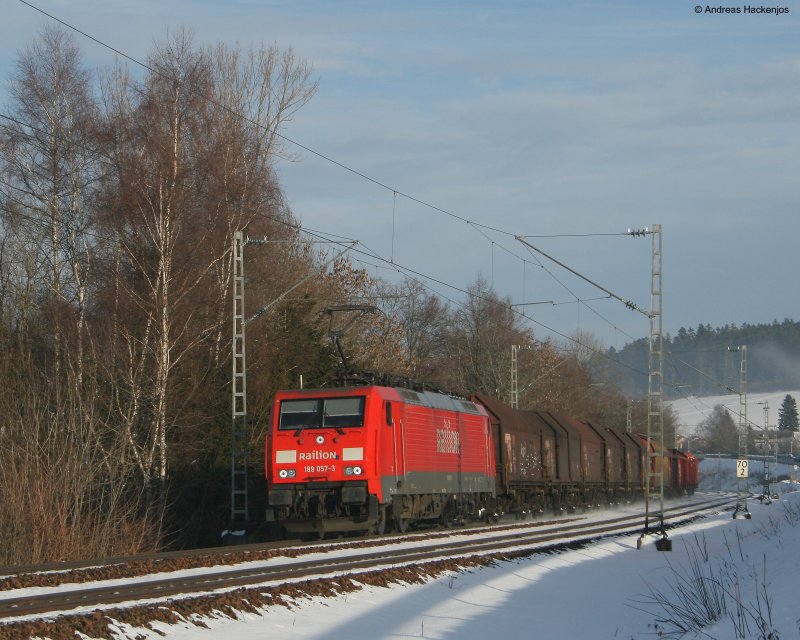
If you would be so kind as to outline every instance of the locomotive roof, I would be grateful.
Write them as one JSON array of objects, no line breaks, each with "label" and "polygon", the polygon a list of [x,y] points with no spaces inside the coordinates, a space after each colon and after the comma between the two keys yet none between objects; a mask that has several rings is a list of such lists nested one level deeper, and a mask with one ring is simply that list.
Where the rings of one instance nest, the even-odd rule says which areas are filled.
[{"label": "locomotive roof", "polygon": [[338,387],[327,389],[315,389],[280,391],[279,393],[304,394],[313,395],[318,397],[329,394],[338,397],[352,393],[363,395],[370,389],[385,390],[390,390],[396,393],[401,399],[407,403],[421,406],[477,415],[483,414],[482,408],[471,401],[466,399],[431,391],[413,390],[403,387],[385,387],[374,385],[368,386]]},{"label": "locomotive roof", "polygon": [[416,391],[399,387],[393,388],[403,400],[409,403],[429,407],[464,413],[480,414],[480,409],[471,401],[442,394],[428,391]]}]

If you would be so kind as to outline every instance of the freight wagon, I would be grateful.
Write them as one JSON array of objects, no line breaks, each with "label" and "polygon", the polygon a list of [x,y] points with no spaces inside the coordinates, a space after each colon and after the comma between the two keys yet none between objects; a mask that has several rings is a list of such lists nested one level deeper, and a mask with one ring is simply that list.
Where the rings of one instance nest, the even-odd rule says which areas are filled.
[{"label": "freight wagon", "polygon": [[643,444],[638,438],[550,412],[518,411],[493,398],[478,393],[472,398],[485,407],[489,415],[497,463],[497,510],[507,513],[515,513],[520,517],[552,510],[557,511],[633,500],[643,494]]}]

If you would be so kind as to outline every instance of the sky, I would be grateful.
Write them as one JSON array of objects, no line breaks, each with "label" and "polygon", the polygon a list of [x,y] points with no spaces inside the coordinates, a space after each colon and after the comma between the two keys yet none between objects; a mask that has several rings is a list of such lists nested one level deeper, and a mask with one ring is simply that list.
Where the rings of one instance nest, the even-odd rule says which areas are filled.
[{"label": "sky", "polygon": [[[293,211],[305,227],[359,240],[357,264],[390,281],[415,273],[436,293],[457,304],[480,276],[525,313],[536,337],[563,340],[580,332],[593,334],[603,345],[618,347],[649,334],[654,236],[632,237],[624,232],[661,225],[663,330],[674,335],[678,329],[800,319],[800,300],[796,291],[800,149],[800,0],[778,0],[786,14],[710,13],[705,8],[744,8],[742,3],[699,5],[687,1],[499,2],[267,1],[39,0],[31,4],[139,61],[170,28],[189,27],[198,43],[273,44],[289,49],[312,66],[320,90],[281,132],[290,140],[276,168]],[[19,0],[0,0],[0,81],[8,79],[16,55],[52,19]],[[108,68],[117,54],[76,33],[90,68]],[[618,298],[633,302],[646,313],[629,310]],[[2,83],[0,105],[6,104],[6,83]],[[515,239],[524,235],[535,250]]]},{"label": "sky", "polygon": [[[712,576],[727,587],[727,613],[704,629],[705,635],[687,635],[682,637],[727,640],[735,637],[737,575],[743,614],[748,620],[748,637],[795,638],[800,628],[797,605],[797,576],[800,569],[800,495],[795,484],[783,483],[772,486],[779,498],[766,505],[754,499],[747,500],[751,519],[731,518],[731,511],[719,512],[669,533],[673,548],[672,552],[657,552],[653,536],[646,537],[641,549],[637,549],[638,534],[610,538],[580,549],[501,562],[493,566],[445,575],[422,584],[369,587],[332,598],[297,598],[287,607],[275,605],[254,613],[242,613],[236,621],[224,616],[203,620],[204,626],[154,624],[155,631],[118,626],[116,637],[147,640],[168,637],[177,640],[252,640],[277,637],[287,640],[398,640],[425,638],[432,640],[484,640],[488,638],[568,638],[574,640],[601,638],[626,640],[658,637],[653,624],[658,617],[673,617],[653,602],[653,594],[660,594],[677,607],[687,604],[672,593],[695,568],[709,586]],[[714,460],[701,462],[701,489],[711,485],[729,490],[736,488],[735,460]],[[771,624],[761,636],[752,616],[760,610]],[[0,592],[0,597],[13,597],[16,592]],[[783,466],[772,474],[791,472]],[[760,482],[754,481],[753,491],[760,491]],[[614,510],[620,513],[634,508],[629,506]],[[771,605],[768,616],[764,595]]]}]

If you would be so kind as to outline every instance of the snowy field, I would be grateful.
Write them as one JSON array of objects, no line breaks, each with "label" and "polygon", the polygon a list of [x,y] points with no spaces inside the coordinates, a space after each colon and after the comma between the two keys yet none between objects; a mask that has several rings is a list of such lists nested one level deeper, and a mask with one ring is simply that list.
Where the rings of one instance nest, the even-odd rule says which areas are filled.
[{"label": "snowy field", "polygon": [[[699,424],[713,413],[713,409],[717,405],[725,406],[738,423],[740,400],[738,394],[702,397],[690,396],[677,400],[667,402],[676,415],[679,433],[685,435],[693,435]],[[764,423],[764,402],[768,407],[768,423],[771,428],[777,428],[779,410],[787,394],[800,401],[800,391],[782,391],[776,392],[747,394],[747,417],[751,425],[762,427]]]},{"label": "snowy field", "polygon": [[[452,574],[418,585],[400,585],[390,588],[365,587],[361,591],[329,599],[300,599],[291,607],[273,606],[257,614],[242,614],[238,621],[222,616],[205,622],[207,629],[190,624],[155,627],[156,631],[121,629],[127,637],[194,640],[265,639],[363,640],[424,638],[446,640],[484,640],[488,638],[590,639],[675,637],[696,638],[797,638],[800,634],[800,613],[796,595],[800,565],[800,495],[793,484],[775,485],[780,497],[767,506],[752,498],[747,502],[752,519],[732,519],[730,512],[722,512],[672,533],[673,552],[657,552],[653,536],[637,551],[637,535],[608,540],[580,550],[499,563],[495,567]],[[726,488],[736,488],[733,460],[702,462],[701,474]],[[690,616],[680,617],[671,607],[683,608],[693,602]],[[702,633],[682,630],[708,622]],[[760,493],[760,481],[753,478],[751,490]],[[693,596],[678,596],[680,589],[689,589]],[[786,467],[772,473],[790,473]],[[696,595],[705,588],[705,598]]]}]

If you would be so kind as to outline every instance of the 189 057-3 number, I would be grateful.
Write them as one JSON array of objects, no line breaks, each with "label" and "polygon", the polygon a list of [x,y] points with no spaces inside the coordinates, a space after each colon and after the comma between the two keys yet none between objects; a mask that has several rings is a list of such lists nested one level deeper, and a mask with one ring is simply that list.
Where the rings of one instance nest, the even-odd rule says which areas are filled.
[{"label": "189 057-3 number", "polygon": [[336,471],[335,465],[308,465],[303,468],[306,473],[325,473],[329,472],[332,473]]}]

